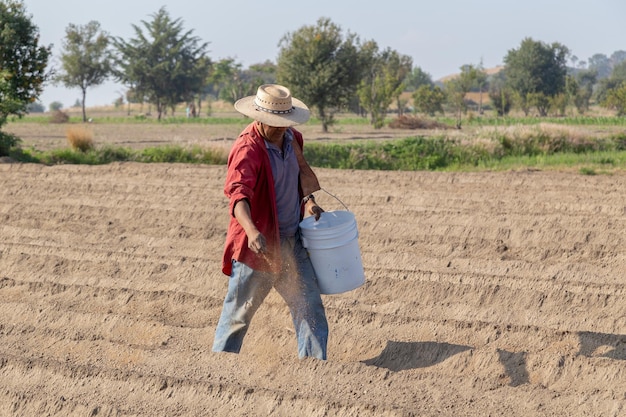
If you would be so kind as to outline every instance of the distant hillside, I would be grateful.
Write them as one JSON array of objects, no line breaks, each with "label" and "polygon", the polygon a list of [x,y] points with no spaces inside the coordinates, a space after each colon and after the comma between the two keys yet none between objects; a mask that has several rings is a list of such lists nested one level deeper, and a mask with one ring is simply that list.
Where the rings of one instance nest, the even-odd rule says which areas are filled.
[{"label": "distant hillside", "polygon": [[[497,66],[492,68],[484,69],[485,72],[489,75],[497,74],[499,72],[504,69],[504,66]],[[443,83],[459,76],[460,73],[456,73],[446,76],[445,76],[434,82],[438,83]]]}]

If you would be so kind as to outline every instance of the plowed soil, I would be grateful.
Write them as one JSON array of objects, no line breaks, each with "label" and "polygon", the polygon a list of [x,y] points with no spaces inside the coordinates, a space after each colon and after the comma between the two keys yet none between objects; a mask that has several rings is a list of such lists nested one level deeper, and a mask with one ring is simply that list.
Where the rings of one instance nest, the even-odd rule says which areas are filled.
[{"label": "plowed soil", "polygon": [[[356,216],[366,284],[350,292],[324,296],[331,331],[328,361],[298,360],[292,323],[283,301],[273,290],[255,317],[240,355],[209,351],[228,282],[219,268],[228,215],[222,190],[225,166],[119,163],[103,166],[52,166],[0,163],[0,416],[625,416],[626,406],[626,175],[594,176],[557,172],[453,173],[316,170],[324,189],[338,197]],[[327,210],[346,209],[335,199],[320,191],[318,201]]]}]

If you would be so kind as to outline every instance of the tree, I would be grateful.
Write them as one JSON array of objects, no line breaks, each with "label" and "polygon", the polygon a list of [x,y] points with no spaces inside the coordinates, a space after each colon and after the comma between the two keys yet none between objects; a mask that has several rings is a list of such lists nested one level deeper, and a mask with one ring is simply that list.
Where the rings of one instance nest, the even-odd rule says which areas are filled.
[{"label": "tree", "polygon": [[602,79],[610,77],[612,67],[611,64],[611,60],[604,54],[597,53],[588,59],[588,68],[596,72],[598,79]]},{"label": "tree", "polygon": [[581,115],[585,113],[589,108],[594,86],[597,81],[597,73],[592,70],[579,70],[570,82],[571,83],[570,92],[573,96],[574,104]]},{"label": "tree", "polygon": [[604,79],[600,80],[598,88],[597,87],[596,98],[597,102],[600,103],[606,102],[609,95],[612,90],[619,89],[626,81],[626,61],[622,61],[622,62],[614,66],[611,73],[609,77]]},{"label": "tree", "polygon": [[491,102],[499,116],[505,116],[510,112],[513,102],[513,93],[507,85],[506,80],[506,75],[505,71],[501,71],[496,74],[492,75],[489,85],[489,95]]},{"label": "tree", "polygon": [[195,72],[198,78],[197,82],[198,84],[197,93],[195,94],[197,99],[197,108],[194,117],[198,117],[201,112],[203,99],[206,98],[206,85],[210,75],[213,64],[211,60],[208,56],[202,56],[196,63]]},{"label": "tree", "polygon": [[39,46],[39,30],[32,22],[31,17],[26,14],[25,6],[21,1],[3,0],[0,4],[0,128],[4,125],[9,115],[23,116],[27,112],[28,105],[36,101],[43,89],[44,84],[51,76],[46,70],[52,46]]},{"label": "tree", "polygon": [[101,30],[100,25],[97,21],[91,21],[83,26],[69,24],[66,30],[66,34],[61,53],[61,72],[55,76],[55,82],[60,83],[69,88],[80,88],[82,96],[81,104],[83,122],[87,121],[86,108],[86,96],[88,88],[100,85],[109,77],[111,70],[111,53],[109,49],[109,37],[107,33]]},{"label": "tree", "polygon": [[276,76],[277,68],[276,64],[269,60],[264,61],[266,62],[250,65],[248,72],[249,71],[251,77],[261,80],[265,84],[272,84],[276,82]]},{"label": "tree", "polygon": [[[0,129],[4,125],[11,114],[21,117],[28,112],[28,107],[37,100],[49,75],[46,70],[51,51],[51,46],[39,46],[39,30],[32,22],[31,17],[27,16],[25,6],[21,1],[3,0],[0,4]],[[11,149],[19,144],[20,140],[17,136],[0,131],[0,156],[7,156]]]},{"label": "tree", "polygon": [[479,95],[479,100],[478,113],[482,115],[483,113],[483,93],[487,84],[488,80],[488,75],[485,71],[483,66],[482,61],[476,69],[475,67],[474,78],[474,86],[478,89]]},{"label": "tree", "polygon": [[286,34],[279,43],[280,48],[277,63],[277,81],[289,88],[294,96],[304,101],[315,112],[322,123],[323,132],[328,132],[328,126],[334,124],[334,114],[347,105],[355,95],[357,87],[361,79],[362,66],[358,38],[349,32],[344,38],[341,28],[326,18],[320,18],[315,26],[305,26],[294,32]]},{"label": "tree", "polygon": [[[230,91],[222,92],[222,90],[231,90],[230,84],[234,80],[236,80],[237,76],[241,71],[242,65],[241,63],[236,62],[234,58],[224,58],[214,63],[212,67],[211,73],[208,79],[208,83],[209,91],[218,99],[221,97],[227,97],[230,93]],[[236,96],[235,99],[242,97],[243,96]],[[231,102],[235,102],[231,98]]]},{"label": "tree", "polygon": [[415,67],[407,76],[404,82],[406,90],[407,91],[411,92],[415,91],[419,88],[424,85],[431,87],[434,85],[432,78],[430,74],[422,70],[421,67]]},{"label": "tree", "polygon": [[375,42],[371,42],[369,48],[370,62],[358,87],[358,95],[360,100],[361,106],[369,112],[371,116],[371,122],[374,127],[378,129],[382,127],[388,110],[391,103],[398,98],[404,89],[403,81],[411,70],[412,66],[412,59],[389,48],[379,52]]},{"label": "tree", "polygon": [[423,84],[414,91],[412,95],[415,109],[420,112],[433,116],[438,112],[444,114],[443,104],[446,99],[445,92],[438,86],[434,86]]},{"label": "tree", "polygon": [[616,88],[612,89],[608,91],[606,99],[602,103],[603,106],[609,109],[616,110],[618,116],[622,116],[626,115],[626,82],[624,82]]},{"label": "tree", "polygon": [[209,79],[212,89],[217,97],[225,101],[233,104],[242,97],[255,94],[259,85],[275,82],[272,72],[275,72],[275,66],[271,63],[258,64],[246,70],[241,69],[243,68],[242,63],[238,63],[232,58],[227,58],[219,61],[214,65],[212,73]]},{"label": "tree", "polygon": [[132,25],[136,36],[128,41],[114,37],[113,42],[119,54],[115,59],[114,73],[117,79],[130,87],[138,97],[142,97],[155,105],[159,121],[168,108],[174,108],[175,104],[192,100],[194,95],[202,90],[209,71],[209,62],[206,52],[207,43],[201,43],[191,30],[184,32],[181,19],[172,20],[164,7],[152,15],[153,21],[141,21],[145,33],[139,25]]},{"label": "tree", "polygon": [[40,102],[38,101],[30,103],[27,107],[28,114],[29,113],[41,113],[45,112],[45,106]]},{"label": "tree", "polygon": [[509,50],[504,60],[508,86],[516,93],[521,107],[527,115],[531,105],[538,106],[539,115],[545,116],[548,110],[550,98],[564,91],[567,72],[567,58],[569,54],[568,48],[556,42],[549,45],[529,38],[525,38],[518,49]]},{"label": "tree", "polygon": [[53,112],[62,110],[63,106],[64,105],[60,102],[58,101],[54,101],[49,104],[49,111]]},{"label": "tree", "polygon": [[626,61],[626,51],[624,50],[620,50],[613,52],[610,58],[611,63],[613,68],[618,65],[625,61]]},{"label": "tree", "polygon": [[614,66],[610,77],[613,80],[626,81],[626,61],[622,61]]},{"label": "tree", "polygon": [[467,110],[466,95],[476,83],[479,70],[472,65],[464,65],[461,69],[459,76],[447,81],[444,83],[446,96],[449,104],[456,116],[456,127],[460,129],[461,127],[462,114]]}]

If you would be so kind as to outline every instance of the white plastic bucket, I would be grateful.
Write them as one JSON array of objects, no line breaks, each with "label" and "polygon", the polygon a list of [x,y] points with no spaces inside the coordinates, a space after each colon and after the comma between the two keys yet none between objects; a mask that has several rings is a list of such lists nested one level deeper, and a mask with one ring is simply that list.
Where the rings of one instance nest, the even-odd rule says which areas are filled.
[{"label": "white plastic bucket", "polygon": [[312,216],[306,218],[300,223],[300,227],[303,245],[307,250],[317,277],[321,294],[335,294],[350,291],[364,284],[365,278],[358,241],[358,232],[354,214],[348,211],[332,211],[322,213],[318,221]]}]

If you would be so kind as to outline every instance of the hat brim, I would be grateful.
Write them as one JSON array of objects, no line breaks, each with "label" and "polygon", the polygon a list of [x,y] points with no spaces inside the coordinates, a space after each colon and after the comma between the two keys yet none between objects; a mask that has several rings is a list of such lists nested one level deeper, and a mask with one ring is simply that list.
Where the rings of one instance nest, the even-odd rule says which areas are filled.
[{"label": "hat brim", "polygon": [[234,106],[237,111],[255,120],[273,127],[288,127],[304,123],[308,121],[310,117],[310,111],[306,105],[301,101],[292,97],[292,103],[293,109],[291,113],[285,114],[274,114],[258,110],[254,104],[255,96],[247,96],[235,102]]}]

